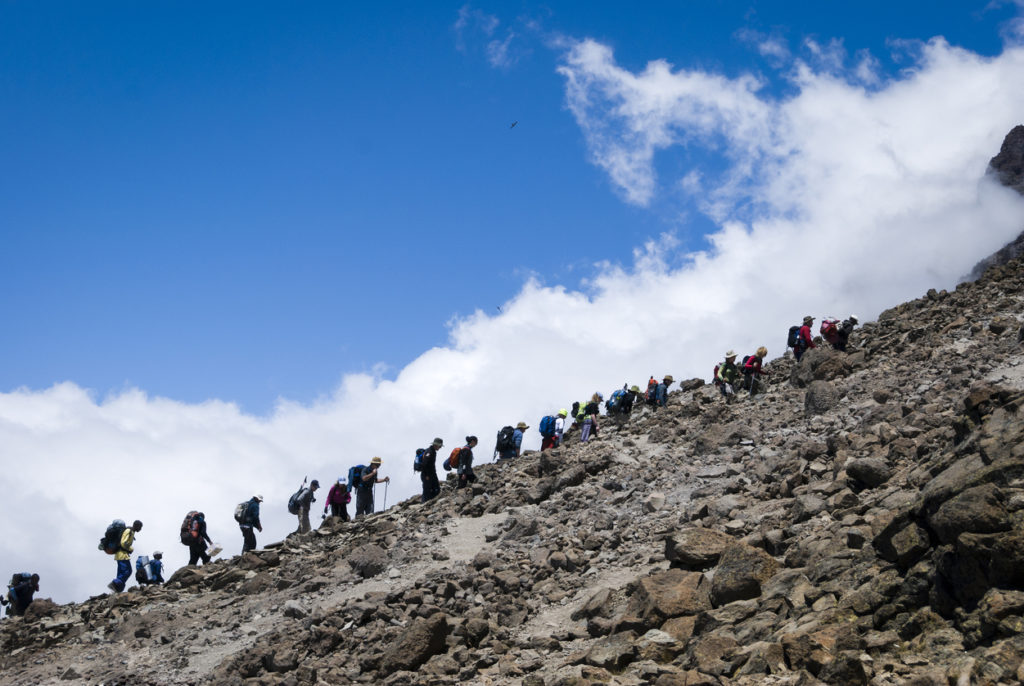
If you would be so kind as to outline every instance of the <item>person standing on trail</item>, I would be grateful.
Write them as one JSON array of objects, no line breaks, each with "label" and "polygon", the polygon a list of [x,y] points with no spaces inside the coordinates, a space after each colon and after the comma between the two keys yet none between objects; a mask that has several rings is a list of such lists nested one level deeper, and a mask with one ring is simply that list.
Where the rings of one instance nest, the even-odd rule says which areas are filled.
[{"label": "person standing on trail", "polygon": [[131,558],[135,534],[142,530],[143,524],[140,520],[134,520],[132,527],[126,527],[121,535],[118,549],[115,554],[117,568],[116,577],[107,585],[113,592],[118,593],[122,592],[132,572],[131,567]]},{"label": "person standing on trail", "polygon": [[315,501],[314,492],[319,489],[319,481],[315,479],[310,482],[308,487],[304,488],[298,497],[297,502],[299,507],[298,518],[298,526],[296,533],[303,534],[309,532],[311,528],[309,517],[311,505]]},{"label": "person standing on trail", "polygon": [[194,566],[201,560],[203,564],[210,564],[210,555],[206,552],[207,544],[212,542],[207,532],[204,512],[195,512],[190,514],[186,527],[181,534],[181,542],[190,548],[190,558],[188,564]]},{"label": "person standing on trail", "polygon": [[[466,437],[466,445],[460,449],[457,470],[457,484],[456,488],[460,489],[477,480],[472,468],[473,458],[472,448],[476,446],[478,442],[477,437],[471,435]],[[521,421],[520,424],[526,426]]]},{"label": "person standing on trail", "polygon": [[735,385],[739,375],[739,371],[735,363],[736,355],[735,351],[730,350],[726,353],[725,360],[718,368],[715,381],[719,388],[727,403],[731,403],[735,397]]},{"label": "person standing on trail", "polygon": [[859,321],[857,316],[851,314],[848,319],[843,321],[838,330],[838,340],[834,347],[840,351],[845,352],[847,347],[849,338]]},{"label": "person standing on trail", "polygon": [[748,390],[751,396],[755,395],[760,389],[760,383],[759,379],[763,376],[769,376],[768,372],[762,370],[763,359],[767,354],[767,348],[761,345],[753,355],[747,358],[743,367],[744,381],[743,387]]},{"label": "person standing on trail", "polygon": [[656,387],[656,407],[665,407],[667,404],[667,399],[668,389],[674,381],[672,375],[665,375],[662,382]]},{"label": "person standing on trail", "polygon": [[422,485],[422,498],[421,502],[425,503],[437,496],[440,492],[439,480],[436,470],[436,466],[437,450],[443,447],[443,441],[440,437],[436,437],[428,448],[425,449],[420,460],[420,473]]},{"label": "person standing on trail", "polygon": [[373,514],[374,508],[374,497],[373,488],[376,483],[390,483],[390,477],[379,478],[379,470],[382,463],[382,457],[375,456],[368,467],[364,469],[357,481],[356,516]]},{"label": "person standing on trail", "polygon": [[806,350],[815,348],[811,332],[811,327],[815,319],[811,316],[805,316],[802,325],[799,330],[795,347],[794,348],[794,355],[797,362],[799,362]]},{"label": "person standing on trail", "polygon": [[581,431],[581,442],[587,442],[592,435],[596,438],[598,431],[597,417],[600,411],[600,404],[603,400],[603,395],[597,391],[586,405],[582,412],[583,416]]},{"label": "person standing on trail", "polygon": [[18,616],[23,616],[28,607],[32,603],[34,593],[39,591],[39,584],[40,576],[34,572],[27,579],[21,574],[16,574],[13,580],[17,580],[17,583],[13,583],[9,588],[6,602],[0,597],[0,604],[5,604],[9,605],[6,613]]},{"label": "person standing on trail", "polygon": [[242,554],[256,549],[257,545],[253,528],[262,532],[262,527],[260,521],[260,504],[263,500],[263,496],[257,493],[249,500],[243,513],[240,523],[240,527],[243,537],[243,543]]},{"label": "person standing on trail", "polygon": [[325,515],[330,508],[331,516],[341,518],[342,521],[349,521],[350,519],[347,509],[347,504],[351,499],[348,489],[345,477],[339,477],[336,482],[331,488],[326,499],[324,510]]},{"label": "person standing on trail", "polygon": [[565,425],[565,419],[569,412],[563,408],[554,416],[554,420],[553,433],[549,436],[544,436],[542,442],[541,450],[542,452],[560,445],[564,433]]}]

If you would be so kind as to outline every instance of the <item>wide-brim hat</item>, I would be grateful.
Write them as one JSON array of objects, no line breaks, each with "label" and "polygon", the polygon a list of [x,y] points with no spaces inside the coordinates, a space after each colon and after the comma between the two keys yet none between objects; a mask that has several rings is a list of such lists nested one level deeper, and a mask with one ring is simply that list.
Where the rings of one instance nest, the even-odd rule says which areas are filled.
[{"label": "wide-brim hat", "polygon": [[737,354],[734,350],[730,350],[726,352],[725,356],[726,358],[735,357],[737,356]]},{"label": "wide-brim hat", "polygon": [[515,428],[517,429],[524,430],[528,429],[529,427],[526,423],[521,421],[517,424]]},{"label": "wide-brim hat", "polygon": [[810,316],[805,316],[802,321],[806,324],[814,321],[814,317]]},{"label": "wide-brim hat", "polygon": [[378,465],[382,463],[382,458],[378,456],[376,456],[371,459],[371,464]]},{"label": "wide-brim hat", "polygon": [[674,380],[672,375],[665,375],[663,379],[664,381],[668,383],[672,383]]},{"label": "wide-brim hat", "polygon": [[633,385],[628,389],[632,392],[640,392],[640,390],[638,386],[637,385]]}]

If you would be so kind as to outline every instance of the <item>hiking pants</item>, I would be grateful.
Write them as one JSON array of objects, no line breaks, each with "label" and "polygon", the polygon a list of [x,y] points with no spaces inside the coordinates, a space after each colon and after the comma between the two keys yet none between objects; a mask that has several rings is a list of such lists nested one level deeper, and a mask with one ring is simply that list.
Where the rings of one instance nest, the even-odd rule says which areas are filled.
[{"label": "hiking pants", "polygon": [[471,466],[466,465],[459,474],[456,488],[460,489],[477,480]]},{"label": "hiking pants", "polygon": [[582,423],[581,434],[581,442],[586,442],[589,440],[592,430],[596,437],[596,429],[595,422],[591,417],[587,417]]},{"label": "hiking pants", "polygon": [[372,488],[356,488],[356,511],[355,516],[366,515],[372,514],[374,509],[373,492]]},{"label": "hiking pants", "polygon": [[348,521],[350,520],[345,503],[333,503],[329,506],[331,507],[331,516],[336,517],[340,517],[344,521]]},{"label": "hiking pants", "polygon": [[249,551],[256,549],[257,545],[255,535],[252,526],[242,526],[240,527],[243,537],[243,543],[242,554]]},{"label": "hiking pants", "polygon": [[118,592],[120,592],[124,590],[126,582],[130,578],[132,571],[130,560],[117,560],[117,572],[115,577],[112,581]]},{"label": "hiking pants", "polygon": [[297,515],[298,519],[298,527],[297,532],[301,534],[309,532],[311,528],[309,517],[309,506],[301,506],[299,514]]},{"label": "hiking pants", "polygon": [[421,478],[423,490],[422,497],[422,502],[426,502],[439,495],[440,491],[439,480],[435,469],[421,472]]},{"label": "hiking pants", "polygon": [[557,436],[551,436],[549,437],[543,437],[541,449],[542,452],[551,448],[556,447],[557,443]]},{"label": "hiking pants", "polygon": [[189,565],[195,566],[201,558],[203,564],[209,564],[210,560],[210,556],[206,552],[206,545],[204,540],[200,539],[189,544],[190,554]]}]

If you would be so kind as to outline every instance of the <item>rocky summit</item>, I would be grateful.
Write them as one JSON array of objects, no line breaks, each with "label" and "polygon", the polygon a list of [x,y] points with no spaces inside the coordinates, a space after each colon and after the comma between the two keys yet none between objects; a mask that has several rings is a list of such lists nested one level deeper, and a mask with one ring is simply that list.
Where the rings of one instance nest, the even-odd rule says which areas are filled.
[{"label": "rocky summit", "polygon": [[602,417],[599,437],[585,444],[571,436],[560,448],[501,464],[480,464],[473,487],[455,492],[450,479],[439,498],[423,506],[416,497],[354,524],[328,518],[320,528],[245,555],[176,571],[166,583],[62,606],[38,599],[24,617],[1,622],[3,684],[521,684],[525,686],[773,684],[1009,684],[1024,681],[1024,420],[1024,270],[1020,259],[989,269],[980,280],[894,307],[853,334],[849,355],[816,347],[796,366],[790,355],[771,361],[769,391],[727,405],[715,387],[691,379],[670,395],[667,408],[640,408],[622,422]]}]

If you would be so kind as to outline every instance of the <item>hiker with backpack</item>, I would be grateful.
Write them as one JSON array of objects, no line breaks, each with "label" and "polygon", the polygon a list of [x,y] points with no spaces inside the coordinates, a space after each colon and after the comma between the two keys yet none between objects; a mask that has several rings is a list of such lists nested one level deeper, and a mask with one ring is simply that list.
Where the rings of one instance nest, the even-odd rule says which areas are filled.
[{"label": "hiker with backpack", "polygon": [[345,477],[339,477],[336,483],[331,487],[326,500],[324,510],[325,516],[329,509],[332,517],[339,517],[343,521],[351,521],[347,509],[347,503],[351,501],[351,498]]},{"label": "hiker with backpack", "polygon": [[811,327],[814,321],[813,316],[805,316],[802,324],[796,332],[796,339],[793,344],[794,356],[797,362],[799,362],[806,350],[816,348],[811,333]]},{"label": "hiker with backpack", "polygon": [[656,388],[656,407],[665,407],[667,404],[668,387],[674,382],[672,375],[665,375],[662,382]]},{"label": "hiker with backpack", "polygon": [[203,564],[209,564],[211,558],[207,551],[207,544],[212,542],[207,532],[204,512],[190,511],[186,516],[183,522],[180,533],[181,543],[189,548],[190,554],[188,565],[195,566],[201,559]]},{"label": "hiker with backpack", "polygon": [[11,581],[8,585],[8,591],[6,600],[0,596],[0,604],[7,605],[6,613],[18,616],[23,616],[28,607],[32,603],[34,593],[39,591],[39,582],[40,578],[39,574],[17,573],[12,576]]},{"label": "hiker with backpack", "polygon": [[136,581],[140,586],[165,583],[161,573],[163,568],[162,557],[163,553],[159,550],[152,553],[152,558],[140,555],[136,561]]},{"label": "hiker with backpack", "polygon": [[834,345],[835,349],[846,353],[849,337],[852,333],[855,327],[859,323],[858,316],[851,314],[848,319],[844,320],[838,328],[837,342]]},{"label": "hiker with backpack", "polygon": [[658,383],[652,374],[648,382],[644,398],[647,405],[655,406],[657,402],[657,393]]},{"label": "hiker with backpack", "polygon": [[596,437],[598,430],[597,417],[600,412],[600,404],[603,400],[603,396],[600,392],[595,392],[590,401],[587,403],[582,411],[583,418],[581,428],[581,442],[587,442],[591,436]]},{"label": "hiker with backpack", "polygon": [[832,317],[825,317],[822,321],[819,332],[825,341],[834,347],[839,344],[839,320]]},{"label": "hiker with backpack", "polygon": [[[140,520],[135,520],[131,527],[124,526],[124,522],[116,519],[114,524],[108,527],[108,534],[101,544],[108,551],[113,551],[117,565],[116,577],[107,585],[113,592],[118,593],[123,591],[126,583],[131,575],[131,558],[135,534],[142,530],[143,524]],[[121,530],[118,534],[116,523],[120,523]]]},{"label": "hiker with backpack", "polygon": [[503,427],[498,433],[496,443],[495,452],[499,460],[506,460],[515,458],[520,456],[522,442],[525,430],[529,429],[529,426],[521,420],[514,428],[510,426]]},{"label": "hiker with backpack", "polygon": [[739,377],[739,371],[735,363],[736,355],[735,351],[729,350],[725,356],[725,361],[718,366],[715,381],[727,403],[731,403],[735,397],[735,384]]},{"label": "hiker with backpack", "polygon": [[255,549],[257,545],[253,529],[263,532],[260,520],[260,504],[263,500],[263,495],[255,494],[251,499],[236,506],[235,519],[239,524],[243,539],[242,554]]},{"label": "hiker with backpack", "polygon": [[440,487],[436,468],[437,450],[443,447],[443,440],[439,437],[435,437],[430,446],[422,450],[418,458],[419,469],[422,485],[422,497],[421,502],[425,503],[440,494]]},{"label": "hiker with backpack", "polygon": [[390,483],[390,477],[379,478],[379,470],[382,463],[382,457],[374,456],[369,466],[359,466],[352,469],[358,470],[358,474],[350,474],[350,484],[354,476],[356,483],[356,516],[373,514],[374,508],[374,494],[373,490],[376,483]]},{"label": "hiker with backpack", "polygon": [[319,481],[315,479],[310,482],[308,487],[304,487],[290,499],[289,509],[297,509],[298,527],[295,533],[303,534],[309,532],[311,528],[309,517],[309,513],[312,503],[315,502],[314,492],[319,489]]},{"label": "hiker with backpack", "polygon": [[556,415],[546,416],[541,420],[538,428],[542,438],[541,452],[556,447],[560,444],[564,431],[564,422],[568,412],[563,407]]},{"label": "hiker with backpack", "polygon": [[[466,437],[466,445],[461,448],[458,453],[457,476],[457,483],[456,488],[460,489],[477,480],[472,468],[473,458],[472,448],[476,446],[478,442],[477,437],[471,435]],[[525,427],[524,422],[519,424]]]},{"label": "hiker with backpack", "polygon": [[762,370],[763,359],[767,355],[767,351],[766,347],[762,346],[757,349],[754,355],[745,358],[743,365],[744,383],[743,387],[748,390],[751,396],[755,395],[760,389],[761,384],[760,379],[763,376],[769,376],[768,372]]}]

